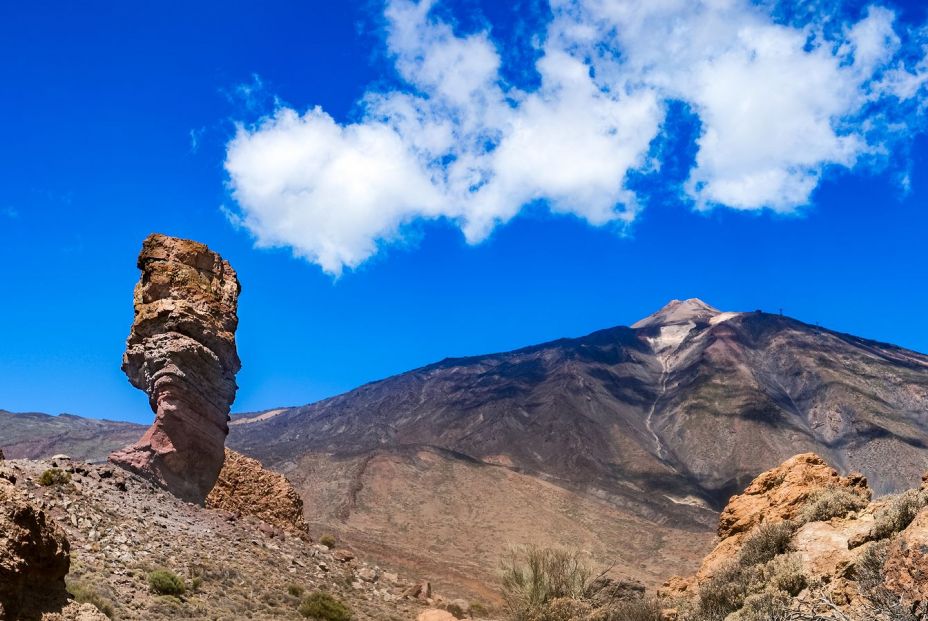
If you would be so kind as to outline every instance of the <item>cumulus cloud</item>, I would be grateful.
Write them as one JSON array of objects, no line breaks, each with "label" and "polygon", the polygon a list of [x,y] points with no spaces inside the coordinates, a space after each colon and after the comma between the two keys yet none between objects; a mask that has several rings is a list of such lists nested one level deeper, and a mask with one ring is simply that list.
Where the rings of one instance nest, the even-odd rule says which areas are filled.
[{"label": "cumulus cloud", "polygon": [[928,81],[928,32],[900,26],[892,10],[874,5],[855,19],[844,16],[837,5],[804,3],[806,11],[785,20],[782,3],[741,0],[551,0],[552,15],[534,67],[541,79],[533,89],[521,89],[501,79],[501,54],[488,32],[460,33],[434,16],[432,0],[388,0],[385,6],[387,50],[404,88],[368,93],[361,102],[362,115],[352,122],[340,122],[317,107],[301,113],[284,105],[253,125],[241,125],[227,149],[226,168],[238,211],[233,217],[252,232],[260,246],[286,246],[334,275],[362,264],[383,244],[403,238],[405,228],[417,220],[444,218],[458,225],[469,243],[478,243],[530,203],[542,200],[553,212],[574,215],[594,225],[625,225],[632,222],[645,199],[629,187],[629,174],[661,165],[651,146],[663,130],[668,101],[685,102],[701,123],[695,161],[682,191],[700,209],[719,207],[790,212],[807,204],[824,174],[833,167],[851,169],[888,156],[900,138],[920,127]]}]

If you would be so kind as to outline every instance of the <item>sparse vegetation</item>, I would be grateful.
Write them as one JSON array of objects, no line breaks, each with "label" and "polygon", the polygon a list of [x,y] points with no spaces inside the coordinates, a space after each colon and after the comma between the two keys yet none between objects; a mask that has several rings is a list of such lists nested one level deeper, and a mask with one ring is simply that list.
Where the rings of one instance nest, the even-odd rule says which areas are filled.
[{"label": "sparse vegetation", "polygon": [[471,616],[476,618],[488,616],[489,612],[488,608],[480,602],[470,602],[470,612]]},{"label": "sparse vegetation", "polygon": [[791,598],[784,592],[774,589],[767,589],[758,593],[752,594],[746,597],[742,606],[739,610],[727,618],[726,621],[785,621]]},{"label": "sparse vegetation", "polygon": [[115,619],[115,610],[113,604],[94,589],[83,583],[79,582],[68,582],[67,589],[73,599],[80,603],[87,603],[93,605],[110,619]]},{"label": "sparse vegetation", "polygon": [[466,617],[466,614],[462,607],[454,603],[450,603],[445,606],[445,610],[451,614],[457,619],[462,619]]},{"label": "sparse vegetation", "polygon": [[331,595],[322,591],[317,591],[306,597],[300,605],[298,609],[299,613],[304,617],[318,621],[350,621],[352,616],[350,611],[347,606]]},{"label": "sparse vegetation", "polygon": [[730,614],[741,608],[747,596],[750,577],[741,564],[732,562],[721,567],[708,579],[699,585],[699,598],[696,619],[700,621],[720,621],[724,619]]},{"label": "sparse vegetation", "polygon": [[815,491],[810,495],[800,513],[800,519],[802,523],[825,521],[837,517],[844,517],[853,511],[858,511],[867,505],[866,500],[844,488],[838,487],[828,487]]},{"label": "sparse vegetation", "polygon": [[793,526],[783,522],[761,527],[747,539],[737,562],[731,562],[719,568],[712,577],[700,584],[698,607],[689,621],[768,621],[782,618],[791,596],[799,594],[808,584],[800,558],[796,555],[787,553]]},{"label": "sparse vegetation", "polygon": [[287,590],[288,594],[294,597],[301,597],[304,593],[304,589],[302,586],[295,584],[291,584],[287,586]]},{"label": "sparse vegetation", "polygon": [[798,595],[807,585],[807,580],[799,554],[782,554],[775,557],[765,564],[762,570],[762,582],[772,589],[786,593],[792,596]]},{"label": "sparse vegetation", "polygon": [[151,591],[156,594],[173,596],[182,595],[186,590],[185,584],[182,578],[170,571],[165,569],[161,569],[150,572],[148,576],[148,581]]},{"label": "sparse vegetation", "polygon": [[331,535],[324,535],[320,538],[319,543],[327,548],[332,549],[335,547],[337,542],[335,537]]},{"label": "sparse vegetation", "polygon": [[[580,601],[586,591],[591,574],[590,568],[578,552],[559,549],[529,546],[512,549],[502,564],[502,591],[510,617],[515,621],[525,621],[537,619],[547,605],[555,606],[553,601],[565,598]],[[567,604],[559,603],[556,607],[562,607]]]},{"label": "sparse vegetation", "polygon": [[887,504],[876,516],[876,521],[871,532],[873,539],[884,539],[904,530],[914,519],[920,509],[928,505],[928,493],[917,490],[908,490],[890,498]]},{"label": "sparse vegetation", "polygon": [[745,541],[740,552],[739,561],[742,566],[748,567],[763,564],[771,560],[778,555],[789,551],[791,538],[795,530],[795,525],[789,522],[783,521],[766,524],[761,524]]},{"label": "sparse vegetation", "polygon": [[642,598],[619,602],[609,609],[607,621],[662,621],[664,618],[661,612],[662,608],[658,600],[650,598]]},{"label": "sparse vegetation", "polygon": [[39,485],[46,486],[65,484],[71,481],[71,475],[68,473],[58,468],[51,468],[44,471],[41,475],[38,480]]}]

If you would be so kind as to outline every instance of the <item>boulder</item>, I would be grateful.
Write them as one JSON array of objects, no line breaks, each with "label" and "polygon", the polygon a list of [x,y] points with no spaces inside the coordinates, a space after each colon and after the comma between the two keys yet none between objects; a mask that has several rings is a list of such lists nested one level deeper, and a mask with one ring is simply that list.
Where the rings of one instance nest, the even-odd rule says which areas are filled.
[{"label": "boulder", "polygon": [[0,479],[0,607],[4,612],[4,619],[33,618],[37,612],[48,610],[60,610],[67,598],[64,579],[70,567],[70,546],[65,536],[46,513],[32,505],[22,493],[6,480]]},{"label": "boulder", "polygon": [[402,593],[402,597],[412,599],[416,599],[423,601],[430,599],[432,596],[432,591],[430,582],[426,581],[422,581],[422,582],[409,587]]},{"label": "boulder", "polygon": [[271,525],[290,532],[303,533],[307,530],[303,515],[303,502],[289,481],[282,475],[267,470],[256,460],[247,457],[229,449],[225,449],[225,460],[217,481],[206,500],[205,506],[238,515],[251,515]]},{"label": "boulder", "polygon": [[146,392],[155,415],[154,423],[136,444],[111,454],[110,461],[151,481],[186,501],[202,504],[218,478],[224,459],[224,444],[228,431],[229,411],[237,390],[235,376],[241,365],[236,351],[237,303],[240,287],[236,274],[227,261],[201,243],[154,234],[145,240],[137,263],[142,274],[134,295],[135,318],[128,339],[122,367],[132,384]]}]

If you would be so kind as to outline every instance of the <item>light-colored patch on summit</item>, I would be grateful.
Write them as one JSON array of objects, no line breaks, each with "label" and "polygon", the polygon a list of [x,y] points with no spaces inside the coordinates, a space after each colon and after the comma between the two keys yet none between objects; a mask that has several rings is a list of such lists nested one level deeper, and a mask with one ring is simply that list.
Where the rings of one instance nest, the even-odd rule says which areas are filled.
[{"label": "light-colored patch on summit", "polygon": [[280,409],[270,410],[254,417],[233,419],[229,424],[232,425],[238,425],[254,423],[266,420],[283,413],[287,411],[287,408],[282,408]]},{"label": "light-colored patch on summit", "polygon": [[742,314],[738,312],[723,312],[713,317],[709,321],[710,325],[717,325],[733,318]]},{"label": "light-colored patch on summit", "polygon": [[646,339],[651,347],[656,352],[664,352],[668,350],[675,350],[692,330],[696,325],[691,322],[682,324],[662,326],[657,337],[648,337]]}]

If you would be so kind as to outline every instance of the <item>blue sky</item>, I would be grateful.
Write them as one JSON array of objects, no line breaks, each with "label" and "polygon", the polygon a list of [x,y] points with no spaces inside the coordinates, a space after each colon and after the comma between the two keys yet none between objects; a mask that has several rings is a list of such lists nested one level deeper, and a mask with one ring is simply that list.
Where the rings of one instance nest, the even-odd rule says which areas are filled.
[{"label": "blue sky", "polygon": [[[230,260],[243,282],[238,340],[243,366],[235,412],[305,403],[445,357],[498,351],[635,321],[673,298],[698,297],[725,310],[779,310],[806,321],[928,352],[925,233],[928,229],[928,141],[924,135],[925,9],[918,3],[849,3],[739,4],[721,17],[679,8],[653,16],[637,2],[614,2],[623,11],[597,15],[582,2],[438,2],[430,9],[398,0],[386,7],[379,2],[159,3],[4,3],[0,8],[0,48],[4,87],[0,144],[0,408],[149,421],[147,398],[129,385],[118,367],[131,319],[136,256],[143,237],[154,231],[202,240]],[[683,34],[660,32],[670,22],[689,26]]]}]

